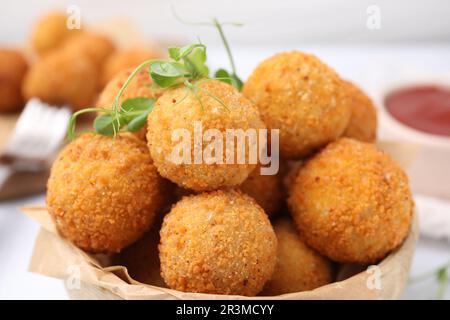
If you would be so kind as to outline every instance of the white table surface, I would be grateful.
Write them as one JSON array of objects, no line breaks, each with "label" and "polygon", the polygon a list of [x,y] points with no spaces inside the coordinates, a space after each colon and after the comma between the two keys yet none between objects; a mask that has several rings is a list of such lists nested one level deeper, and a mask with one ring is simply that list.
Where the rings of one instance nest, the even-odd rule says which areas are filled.
[{"label": "white table surface", "polygon": [[[448,73],[450,69],[450,45],[422,45],[418,44],[406,46],[365,47],[361,46],[304,46],[300,45],[289,48],[261,48],[241,47],[234,50],[239,73],[245,79],[257,63],[271,54],[282,50],[299,49],[314,53],[336,69],[345,78],[352,79],[370,91],[373,81],[380,81],[380,75],[407,67],[438,73]],[[28,203],[37,204],[44,204],[44,194],[32,197],[4,202],[0,202],[0,299],[68,299],[61,281],[34,274],[27,272],[27,267],[32,251],[35,238],[39,228],[37,224],[26,217],[18,211],[17,207]],[[420,275],[436,268],[450,261],[450,246],[448,242],[428,239],[420,237],[411,270],[411,276]],[[431,279],[424,282],[408,285],[402,297],[409,299],[430,299],[435,296],[437,289],[436,282]],[[209,48],[210,64],[213,70],[221,66],[227,66],[226,57],[222,48]],[[450,287],[444,297],[450,300]]]}]

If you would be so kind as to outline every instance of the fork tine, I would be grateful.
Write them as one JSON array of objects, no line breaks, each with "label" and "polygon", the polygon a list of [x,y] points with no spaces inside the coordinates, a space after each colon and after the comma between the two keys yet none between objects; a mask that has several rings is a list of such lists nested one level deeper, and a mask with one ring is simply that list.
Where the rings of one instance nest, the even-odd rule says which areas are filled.
[{"label": "fork tine", "polygon": [[50,155],[55,152],[59,145],[63,141],[66,134],[68,124],[68,120],[70,116],[71,112],[68,108],[62,108],[64,109],[57,110],[55,114],[52,114],[50,120],[52,125],[47,127],[46,136],[47,134],[47,143],[46,154]]},{"label": "fork tine", "polygon": [[6,147],[5,152],[9,154],[24,158],[33,158],[46,159],[54,154],[63,140],[67,127],[69,118],[71,113],[68,107],[64,107],[60,108],[52,107],[44,103],[37,99],[33,98],[28,103],[17,122],[9,142]]},{"label": "fork tine", "polygon": [[24,139],[27,126],[30,124],[32,119],[36,118],[36,108],[34,102],[30,100],[30,103],[28,103],[23,111],[16,124],[15,128],[14,128],[9,141],[5,150],[5,152],[9,153],[13,153],[17,146],[22,146],[29,149],[28,140]]}]

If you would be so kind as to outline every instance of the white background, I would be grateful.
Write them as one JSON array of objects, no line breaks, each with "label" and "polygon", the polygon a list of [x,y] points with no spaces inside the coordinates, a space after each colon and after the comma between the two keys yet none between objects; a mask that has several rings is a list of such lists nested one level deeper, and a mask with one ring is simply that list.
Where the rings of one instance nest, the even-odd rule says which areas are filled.
[{"label": "white background", "polygon": [[[159,38],[193,38],[198,34],[206,44],[211,45],[217,43],[216,33],[208,27],[201,31],[188,29],[175,20],[170,9],[171,5],[175,7],[179,15],[190,21],[209,21],[213,16],[225,21],[237,21],[245,24],[245,29],[229,29],[230,37],[235,45],[281,45],[298,46],[304,43],[369,43],[374,44],[382,42],[388,43],[430,41],[448,42],[450,38],[450,0],[316,0],[312,1],[284,0],[136,0],[42,0],[36,1],[24,0],[2,1],[0,16],[0,42],[13,44],[22,43],[28,36],[34,21],[45,11],[57,8],[65,10],[68,5],[74,4],[80,7],[82,15],[82,23],[87,25],[113,17],[127,17],[132,19],[147,36]],[[381,11],[381,30],[371,31],[366,28],[367,15],[366,10],[371,5],[377,5]]]}]

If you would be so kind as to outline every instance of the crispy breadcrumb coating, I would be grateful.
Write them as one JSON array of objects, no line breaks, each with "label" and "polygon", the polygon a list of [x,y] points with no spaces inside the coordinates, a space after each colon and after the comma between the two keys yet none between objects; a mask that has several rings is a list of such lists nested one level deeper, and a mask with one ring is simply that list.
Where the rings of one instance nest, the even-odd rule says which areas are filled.
[{"label": "crispy breadcrumb coating", "polygon": [[111,253],[118,252],[138,239],[151,225],[156,212],[164,203],[164,181],[157,173],[152,161],[145,143],[128,134],[120,135],[113,138],[99,135],[85,134],[76,139],[62,150],[52,167],[48,185],[47,197],[46,201],[48,209],[61,235],[68,239],[83,250],[96,253],[100,252]]},{"label": "crispy breadcrumb coating", "polygon": [[27,70],[27,63],[21,52],[9,49],[0,49],[0,112],[10,112],[19,110],[23,104],[23,100],[21,90],[22,81]]},{"label": "crispy breadcrumb coating", "polygon": [[350,109],[346,99],[346,93],[343,89],[342,81],[334,71],[313,55],[292,51],[278,54],[260,63],[244,85],[243,94],[257,105],[263,120],[269,129],[280,129],[280,155],[287,159],[297,159],[305,156],[341,136],[347,125],[350,117]]},{"label": "crispy breadcrumb coating", "polygon": [[257,167],[243,183],[238,188],[253,198],[264,210],[268,216],[273,216],[281,207],[283,200],[283,191],[280,172],[274,175],[261,175],[259,166]]},{"label": "crispy breadcrumb coating", "polygon": [[[251,102],[244,97],[231,85],[219,81],[213,80],[198,84],[201,89],[197,93],[197,97],[185,87],[180,87],[168,90],[159,98],[148,118],[148,129],[147,138],[152,157],[158,170],[161,175],[182,187],[199,191],[213,190],[223,187],[233,187],[241,184],[257,165],[249,162],[248,142],[246,138],[245,164],[240,164],[235,161],[233,165],[226,162],[227,156],[233,152],[238,155],[236,142],[233,149],[226,149],[226,144],[223,140],[223,164],[209,163],[204,159],[199,163],[195,163],[194,142],[194,122],[201,123],[203,134],[209,129],[219,130],[224,136],[227,129],[241,129],[245,132],[249,129],[255,129],[258,136],[258,130],[266,127],[260,118],[258,111]],[[178,129],[190,132],[191,148],[191,164],[177,163],[169,159],[180,142],[179,137],[172,142],[172,136]],[[202,155],[209,143],[203,142],[202,149],[197,153]],[[223,102],[225,106],[220,103],[217,99]]]},{"label": "crispy breadcrumb coating", "polygon": [[407,176],[394,160],[371,144],[347,138],[343,138],[327,146],[303,165],[296,179],[289,200],[291,213],[302,236],[307,244],[322,254],[338,262],[351,263],[374,263],[385,257],[388,253],[402,243],[407,234],[411,221],[413,209],[413,203]]},{"label": "crispy breadcrumb coating", "polygon": [[130,68],[134,69],[143,62],[147,60],[157,58],[160,56],[158,52],[142,48],[134,48],[122,51],[118,51],[110,55],[106,60],[102,68],[101,83],[105,85],[118,74],[122,71]]},{"label": "crispy breadcrumb coating", "polygon": [[68,29],[67,24],[68,16],[63,12],[51,12],[40,18],[41,19],[35,25],[31,39],[31,44],[34,50],[40,55],[45,54],[59,47],[64,41],[72,36],[80,33],[80,29]]},{"label": "crispy breadcrumb coating", "polygon": [[348,96],[349,96],[348,100],[350,104],[351,112],[350,122],[343,135],[347,137],[366,142],[373,142],[376,140],[377,122],[377,114],[375,106],[369,97],[358,87],[354,84],[348,81],[344,81],[349,93]]},{"label": "crispy breadcrumb coating", "polygon": [[162,277],[171,288],[183,291],[219,294],[231,294],[253,296],[260,292],[266,282],[272,275],[276,261],[277,240],[267,216],[252,198],[238,191],[231,190],[227,191],[217,191],[186,197],[176,204],[165,218],[160,232],[161,240],[159,247]]},{"label": "crispy breadcrumb coating", "polygon": [[282,181],[285,192],[286,195],[289,196],[291,190],[300,169],[304,162],[305,161],[295,160],[284,161],[284,164],[285,170]]},{"label": "crispy breadcrumb coating", "polygon": [[[157,98],[162,94],[161,89],[152,88],[152,80],[148,73],[148,68],[144,68],[134,77],[124,91],[119,102],[122,102],[130,98],[142,97],[149,98]],[[106,108],[111,108],[112,105],[117,94],[134,70],[134,68],[129,68],[118,73],[105,87],[100,94],[96,104],[97,107]]]},{"label": "crispy breadcrumb coating", "polygon": [[63,105],[68,104],[75,110],[88,106],[93,102],[97,89],[97,85],[98,73],[94,64],[91,59],[84,55],[80,55],[63,50],[57,50],[49,53],[32,65],[23,82],[22,91],[26,99],[37,97],[48,103],[58,105]]},{"label": "crispy breadcrumb coating", "polygon": [[327,258],[323,257],[307,246],[300,238],[291,220],[287,218],[281,218],[275,222],[274,227],[275,233],[278,241],[277,262],[274,273],[271,279],[265,286],[262,295],[271,296],[303,291],[311,290],[327,284],[333,282],[333,269],[332,264]]}]

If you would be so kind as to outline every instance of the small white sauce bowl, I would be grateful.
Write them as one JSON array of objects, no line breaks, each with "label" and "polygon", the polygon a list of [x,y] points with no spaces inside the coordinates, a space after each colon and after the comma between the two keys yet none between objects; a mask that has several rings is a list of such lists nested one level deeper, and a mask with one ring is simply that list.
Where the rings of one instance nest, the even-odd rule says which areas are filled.
[{"label": "small white sauce bowl", "polygon": [[429,195],[450,199],[450,137],[426,133],[410,127],[402,123],[390,114],[385,105],[385,98],[393,91],[404,88],[409,88],[415,86],[426,86],[431,85],[450,89],[450,76],[428,75],[420,73],[407,72],[385,80],[383,84],[378,86],[378,92],[375,92],[374,101],[378,108],[379,113],[379,130],[381,140],[388,140],[403,144],[410,150],[412,155],[409,166],[407,169],[413,191]]}]

